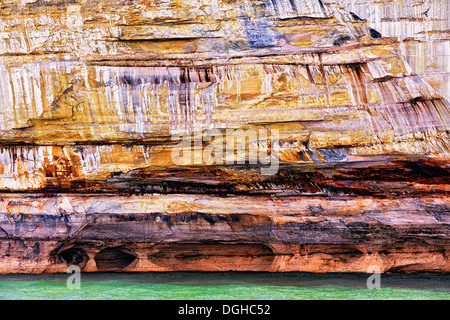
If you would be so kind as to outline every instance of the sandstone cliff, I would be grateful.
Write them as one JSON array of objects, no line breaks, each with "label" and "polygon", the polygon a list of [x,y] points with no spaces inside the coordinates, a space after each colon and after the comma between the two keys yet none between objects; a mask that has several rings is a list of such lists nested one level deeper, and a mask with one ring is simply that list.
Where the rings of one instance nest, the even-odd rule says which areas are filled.
[{"label": "sandstone cliff", "polygon": [[[435,39],[448,44],[445,24],[421,39],[420,30],[411,34],[408,41],[400,42],[382,22],[391,23],[387,18],[366,21],[345,2],[313,0],[206,0],[63,0],[7,0],[0,3],[0,272],[64,272],[72,263],[87,271],[251,270],[266,271],[363,272],[375,264],[384,272],[450,272],[449,160],[450,154],[448,132],[450,117],[445,71],[423,69],[409,49]],[[222,149],[221,136],[236,137],[251,130],[258,135],[249,135],[231,151]],[[266,163],[259,163],[250,152],[241,152],[252,148],[270,153]],[[259,133],[276,131],[278,136],[268,139]],[[179,162],[172,155],[192,151]],[[276,170],[262,174],[276,161]],[[418,19],[408,10],[407,17]]]}]

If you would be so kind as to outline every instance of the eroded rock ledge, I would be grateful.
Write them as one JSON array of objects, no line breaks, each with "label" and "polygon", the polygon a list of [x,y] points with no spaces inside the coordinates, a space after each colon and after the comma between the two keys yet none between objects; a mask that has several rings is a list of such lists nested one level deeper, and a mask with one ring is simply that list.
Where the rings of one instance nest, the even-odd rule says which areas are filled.
[{"label": "eroded rock ledge", "polygon": [[[448,101],[436,93],[429,83],[410,69],[396,39],[384,37],[364,20],[336,5],[322,0],[177,1],[129,1],[73,0],[69,1],[9,0],[1,3],[0,68],[0,273],[32,273],[65,272],[72,263],[87,272],[103,271],[248,270],[260,271],[365,272],[370,265],[377,265],[382,272],[450,272],[449,157],[450,152],[448,136],[450,113]],[[180,146],[174,135],[183,135],[194,154],[219,145],[219,140],[198,141],[211,128],[224,135],[230,129],[279,131],[278,145],[269,151],[279,165],[272,175],[261,174],[261,164],[253,164],[251,155],[239,152],[243,149],[268,147],[260,136],[250,137],[217,162],[174,162],[172,155]]]}]

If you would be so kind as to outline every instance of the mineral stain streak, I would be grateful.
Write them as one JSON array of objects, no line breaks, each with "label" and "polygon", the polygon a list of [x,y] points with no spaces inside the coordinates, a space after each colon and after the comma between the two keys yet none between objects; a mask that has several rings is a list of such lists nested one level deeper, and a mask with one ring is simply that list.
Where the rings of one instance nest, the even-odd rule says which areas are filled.
[{"label": "mineral stain streak", "polygon": [[[6,0],[0,6],[0,273],[65,273],[69,265],[78,265],[83,272],[110,271],[251,271],[366,272],[369,266],[377,265],[382,272],[450,272],[449,252],[450,246],[449,186],[450,166],[448,79],[446,60],[448,40],[447,19],[438,14],[445,11],[446,1],[433,1],[430,8],[403,0],[403,9],[388,10],[389,2],[371,1],[369,6],[342,0],[342,7],[330,0],[165,1],[79,0],[64,1]],[[219,134],[278,130],[278,144],[269,152],[279,163],[276,173],[261,175],[261,164],[241,150],[268,149],[271,144],[257,136],[246,138],[230,154],[218,152],[224,142],[219,139],[200,139],[195,135],[212,129]],[[216,149],[221,161],[174,162],[172,155],[180,146],[173,136],[184,136],[193,153]],[[395,34],[400,19],[411,19],[405,38]],[[422,54],[430,46],[434,49],[429,65]],[[437,31],[426,29],[431,24]]]}]

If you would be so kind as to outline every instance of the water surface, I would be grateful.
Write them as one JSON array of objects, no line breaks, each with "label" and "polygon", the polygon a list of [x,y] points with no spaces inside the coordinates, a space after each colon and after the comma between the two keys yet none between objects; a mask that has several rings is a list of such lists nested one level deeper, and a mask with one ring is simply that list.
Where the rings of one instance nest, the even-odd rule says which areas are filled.
[{"label": "water surface", "polygon": [[358,300],[365,299],[402,299],[450,300],[450,275],[432,274],[391,274],[381,275],[381,289],[368,290],[366,283],[370,274],[340,274],[288,273],[239,272],[188,272],[152,273],[81,273],[80,289],[68,289],[67,282],[68,274],[24,275],[25,274],[0,275],[0,300],[36,299],[65,300],[89,300],[93,299],[106,300],[133,299],[184,300],[223,299],[227,300],[252,299],[313,300],[346,299]]}]

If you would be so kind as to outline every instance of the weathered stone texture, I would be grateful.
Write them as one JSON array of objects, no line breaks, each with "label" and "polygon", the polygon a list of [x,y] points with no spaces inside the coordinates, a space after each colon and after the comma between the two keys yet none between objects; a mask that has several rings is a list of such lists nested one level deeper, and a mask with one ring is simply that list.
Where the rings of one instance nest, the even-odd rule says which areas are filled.
[{"label": "weathered stone texture", "polygon": [[[69,264],[77,264],[85,271],[251,270],[268,271],[365,272],[370,265],[378,265],[383,272],[450,272],[449,177],[449,36],[448,1],[405,1],[235,0],[62,0],[5,0],[0,6],[0,272],[64,272]],[[224,135],[231,128],[236,136],[249,130],[279,130],[279,144],[269,150],[280,166],[272,175],[261,174],[261,164],[251,164],[252,155],[239,152],[251,148],[268,150],[268,141],[257,135],[216,158],[216,164],[208,160],[176,162],[172,155],[181,148],[175,134],[184,135],[194,155],[221,148],[222,139],[199,142],[211,128]]]}]

